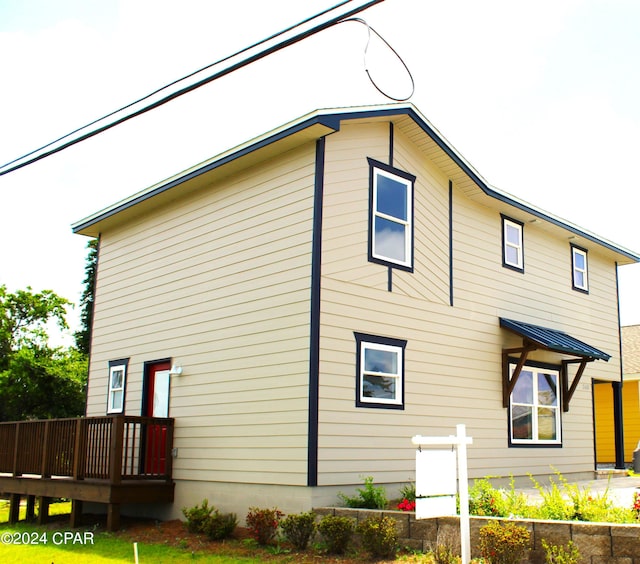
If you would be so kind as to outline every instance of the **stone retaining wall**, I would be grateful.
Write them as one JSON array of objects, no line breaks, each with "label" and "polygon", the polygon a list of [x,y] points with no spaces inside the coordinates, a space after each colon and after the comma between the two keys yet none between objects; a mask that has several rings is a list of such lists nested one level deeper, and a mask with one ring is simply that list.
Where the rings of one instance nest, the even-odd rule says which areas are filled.
[{"label": "stone retaining wall", "polygon": [[[510,520],[528,528],[531,533],[530,557],[521,564],[543,564],[545,560],[542,540],[554,545],[566,545],[570,539],[576,544],[581,556],[580,564],[640,564],[640,525],[611,524],[570,521]],[[348,516],[360,521],[372,516],[388,516],[396,519],[400,546],[426,551],[440,543],[455,546],[459,554],[459,517],[447,517],[416,520],[414,512],[387,511],[343,508],[319,508],[314,510],[319,516],[330,515]],[[498,518],[477,517],[472,516],[470,520],[471,542],[471,557],[479,557],[479,529],[490,520],[505,520]]]}]

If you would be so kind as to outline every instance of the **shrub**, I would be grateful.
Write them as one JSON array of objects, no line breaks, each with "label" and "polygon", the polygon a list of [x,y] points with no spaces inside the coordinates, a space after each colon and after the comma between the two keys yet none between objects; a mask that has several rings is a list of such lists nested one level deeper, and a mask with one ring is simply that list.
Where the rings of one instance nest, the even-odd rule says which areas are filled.
[{"label": "shrub", "polygon": [[261,545],[266,545],[274,538],[280,521],[284,514],[276,508],[270,509],[263,509],[255,507],[250,507],[246,518],[246,522],[252,537]]},{"label": "shrub", "polygon": [[545,552],[545,560],[546,564],[578,564],[580,559],[580,555],[578,550],[573,541],[569,541],[566,548],[562,546],[550,545],[543,539],[542,541],[542,545]]},{"label": "shrub", "polygon": [[395,553],[397,548],[398,536],[395,519],[385,516],[380,517],[370,517],[359,523],[356,530],[362,537],[362,544],[365,550],[375,557],[392,557]]},{"label": "shrub", "polygon": [[633,502],[633,506],[632,509],[635,519],[640,520],[640,495],[638,492],[634,492]]},{"label": "shrub", "polygon": [[505,505],[502,492],[492,486],[488,479],[484,478],[478,480],[474,480],[473,484],[469,489],[469,510],[471,514],[481,516],[505,516]]},{"label": "shrub", "polygon": [[229,537],[234,531],[237,525],[237,517],[235,513],[221,514],[216,510],[207,520],[204,526],[203,532],[212,540],[221,540]]},{"label": "shrub", "polygon": [[357,495],[352,496],[348,496],[342,493],[338,493],[338,496],[347,507],[354,508],[383,509],[387,506],[387,498],[384,486],[374,486],[373,481],[373,477],[369,476],[364,478],[364,488],[357,488]]},{"label": "shrub", "polygon": [[442,544],[438,543],[431,551],[431,555],[433,559],[436,564],[461,564],[461,557],[456,555],[453,548],[447,544]]},{"label": "shrub", "polygon": [[400,491],[400,495],[403,500],[411,501],[415,501],[416,497],[416,486],[415,482],[411,482],[401,487]]},{"label": "shrub", "polygon": [[298,550],[306,550],[309,541],[316,529],[315,522],[315,516],[313,512],[288,515],[280,524],[282,530],[286,539],[290,541]]},{"label": "shrub", "polygon": [[318,524],[318,529],[326,543],[328,551],[335,554],[342,554],[346,551],[354,531],[354,520],[348,517],[341,516],[325,515]]},{"label": "shrub", "polygon": [[488,560],[489,564],[517,564],[527,551],[530,538],[530,534],[527,528],[515,524],[510,522],[501,523],[497,521],[493,521],[479,529],[481,555]]},{"label": "shrub", "polygon": [[182,512],[186,519],[188,531],[192,533],[201,533],[205,532],[205,527],[212,514],[216,511],[215,507],[208,505],[208,500],[205,498],[201,505],[196,505],[190,508],[182,507]]}]

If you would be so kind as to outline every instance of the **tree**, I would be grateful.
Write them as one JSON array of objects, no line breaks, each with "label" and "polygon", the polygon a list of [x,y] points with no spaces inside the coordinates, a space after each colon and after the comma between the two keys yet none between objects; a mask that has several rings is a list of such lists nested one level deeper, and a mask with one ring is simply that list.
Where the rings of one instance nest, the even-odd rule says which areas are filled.
[{"label": "tree", "polygon": [[36,293],[29,288],[10,294],[4,285],[0,285],[0,421],[41,418],[66,417],[84,414],[84,388],[86,383],[87,367],[86,355],[76,349],[51,348],[48,343],[47,324],[54,321],[62,329],[68,328],[65,316],[69,301],[48,290]]},{"label": "tree", "polygon": [[98,256],[98,239],[91,239],[87,244],[88,251],[85,264],[85,279],[83,280],[84,290],[81,297],[80,304],[82,309],[80,321],[81,321],[81,329],[75,333],[75,340],[77,349],[87,356],[89,355],[93,317],[96,276]]}]

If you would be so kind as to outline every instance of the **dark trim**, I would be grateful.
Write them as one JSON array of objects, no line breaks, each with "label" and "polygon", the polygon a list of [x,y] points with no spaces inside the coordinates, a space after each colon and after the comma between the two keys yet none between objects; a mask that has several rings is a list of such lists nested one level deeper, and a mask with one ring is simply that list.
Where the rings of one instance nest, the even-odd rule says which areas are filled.
[{"label": "dark trim", "polygon": [[614,432],[615,454],[615,469],[625,469],[624,435],[623,412],[623,395],[622,397],[623,382],[612,382],[613,400]]},{"label": "dark trim", "polygon": [[275,134],[247,146],[212,163],[207,164],[183,177],[168,182],[151,191],[111,209],[97,216],[72,226],[72,231],[76,233],[160,193],[177,186],[184,182],[237,159],[256,150],[317,124],[339,131],[341,122],[353,119],[405,116],[410,117],[422,131],[432,139],[455,164],[487,195],[534,216],[542,219],[637,262],[640,262],[640,255],[636,255],[562,221],[494,190],[487,185],[469,166],[435,131],[411,106],[383,108],[350,112],[316,115]]},{"label": "dark trim", "polygon": [[[559,428],[561,439],[559,443],[552,444],[538,443],[524,444],[526,443],[514,443],[512,439],[511,401],[511,394],[509,397],[509,403],[507,411],[508,437],[508,448],[550,448],[555,449],[563,447],[564,440],[563,425],[563,415],[562,404],[563,400],[562,393],[563,383],[562,385],[563,374],[563,370],[561,365],[544,362],[527,360],[523,368],[529,367],[552,370],[558,374],[557,388],[557,408],[559,411]],[[512,357],[507,357],[507,369],[512,365],[517,365],[519,359]]]},{"label": "dark trim", "polygon": [[449,221],[449,296],[450,306],[454,306],[454,277],[453,254],[453,184],[452,180],[449,180]]},{"label": "dark trim", "polygon": [[325,149],[325,137],[316,140],[316,152],[314,188],[314,201],[312,243],[311,278],[310,319],[310,339],[308,423],[307,486],[318,486],[318,439],[319,405],[320,319],[321,289],[321,262],[322,240],[323,202]]},{"label": "dark trim", "polygon": [[[524,274],[525,259],[524,238],[524,223],[511,217],[501,214],[501,230],[502,252],[502,267],[513,270]],[[521,226],[521,243],[522,263],[522,267],[515,266],[506,262],[506,256],[505,249],[506,245],[505,228],[505,222],[508,221],[517,224]]]},{"label": "dark trim", "polygon": [[593,464],[594,470],[597,470],[597,466],[598,462],[597,458],[596,437],[596,408],[595,401],[596,403],[595,392],[595,386],[599,384],[599,382],[593,379],[591,381],[591,400],[592,418],[593,440]]},{"label": "dark trim", "polygon": [[389,266],[388,269],[387,284],[387,288],[388,292],[392,292],[393,288],[393,268]]},{"label": "dark trim", "polygon": [[[405,365],[406,347],[407,341],[400,339],[375,335],[366,334],[354,331],[356,343],[356,371],[355,404],[356,407],[398,410],[404,410],[405,400]],[[401,348],[403,352],[402,356],[401,377],[401,393],[400,404],[375,403],[371,402],[362,402],[360,398],[361,372],[360,374],[361,358],[361,344],[362,342],[387,345]]]},{"label": "dark trim", "polygon": [[[123,414],[125,413],[126,400],[126,389],[129,376],[128,364],[130,359],[128,358],[122,358],[124,359],[114,360],[108,361],[108,368],[107,391],[107,405],[106,414],[108,415],[120,413]],[[123,364],[125,368],[123,390],[123,395],[122,412],[109,412],[110,384],[111,384],[110,377],[111,368],[117,366],[122,366]]]},{"label": "dark trim", "polygon": [[[590,278],[589,271],[588,250],[575,244],[571,243],[570,242],[571,261],[571,275],[572,289],[585,294],[589,294],[589,282]],[[581,251],[585,253],[586,278],[587,284],[587,288],[585,289],[575,286],[575,268],[574,253],[574,249]]]},{"label": "dark trim", "polygon": [[[369,168],[369,211],[368,254],[368,261],[390,267],[409,272],[413,272],[415,255],[414,248],[415,219],[414,215],[415,189],[415,184],[416,176],[371,158],[367,157]],[[411,183],[411,200],[410,204],[411,222],[410,244],[411,256],[410,265],[402,265],[392,261],[373,256],[373,235],[374,231],[373,212],[374,176],[374,170],[376,168],[404,179]]]},{"label": "dark trim", "polygon": [[389,166],[393,166],[394,160],[394,140],[395,142],[394,133],[394,125],[391,120],[389,123]]}]

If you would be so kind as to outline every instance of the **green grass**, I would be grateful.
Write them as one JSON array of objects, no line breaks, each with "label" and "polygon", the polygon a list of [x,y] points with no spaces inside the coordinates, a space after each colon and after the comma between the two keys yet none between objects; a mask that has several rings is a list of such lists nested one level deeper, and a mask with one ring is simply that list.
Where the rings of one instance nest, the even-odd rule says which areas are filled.
[{"label": "green grass", "polygon": [[[0,500],[0,560],[1,564],[46,563],[64,564],[68,563],[79,564],[130,563],[134,562],[134,546],[132,541],[126,540],[108,532],[96,532],[66,527],[39,527],[35,525],[22,523],[15,525],[8,525],[9,503]],[[137,543],[139,564],[156,563],[162,564],[197,563],[225,564],[261,562],[253,558],[236,557],[207,554],[158,544]],[[70,514],[71,502],[51,503],[49,510],[50,516]],[[20,518],[25,519],[26,509],[23,505],[20,510]],[[14,541],[24,539],[32,544],[15,544]],[[74,534],[65,541],[64,533]]]}]

